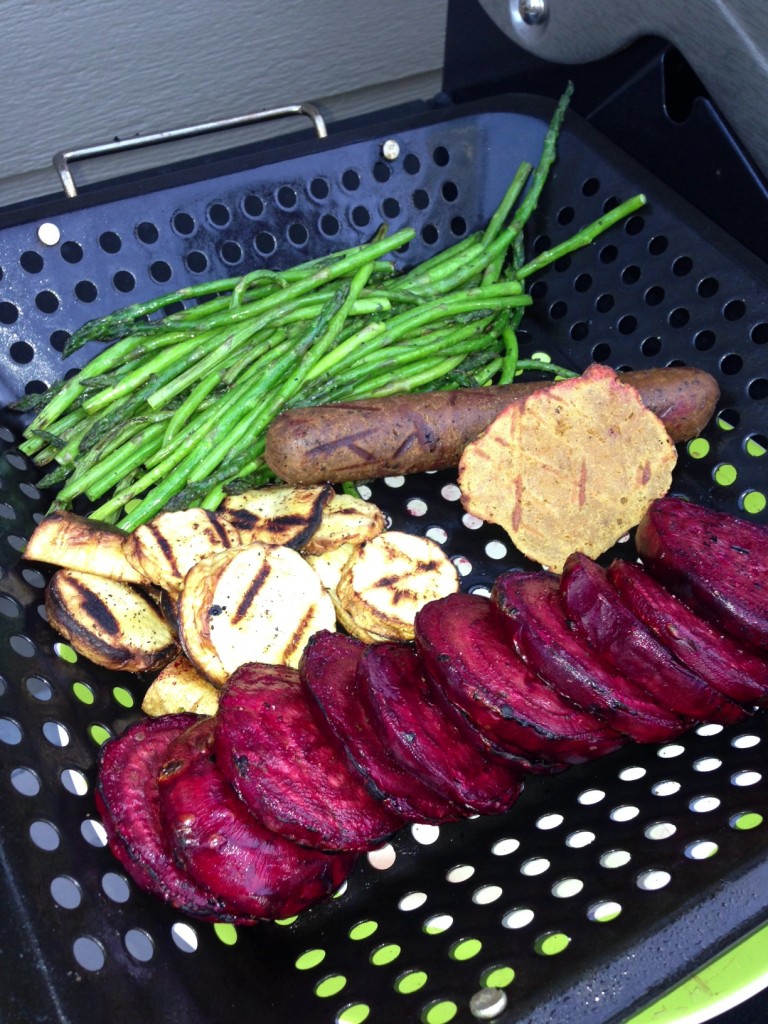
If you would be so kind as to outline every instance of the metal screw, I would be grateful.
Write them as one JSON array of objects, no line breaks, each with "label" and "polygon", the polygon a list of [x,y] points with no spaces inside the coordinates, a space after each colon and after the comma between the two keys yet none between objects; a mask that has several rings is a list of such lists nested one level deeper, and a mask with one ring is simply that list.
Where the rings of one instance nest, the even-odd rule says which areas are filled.
[{"label": "metal screw", "polygon": [[478,990],[472,997],[469,1004],[470,1011],[474,1017],[480,1020],[491,1020],[499,1015],[507,1007],[507,995],[502,989],[491,987]]},{"label": "metal screw", "polygon": [[382,148],[382,156],[389,161],[394,161],[400,156],[400,147],[398,142],[392,138],[383,143]]},{"label": "metal screw", "polygon": [[525,24],[530,26],[543,24],[547,20],[549,12],[548,0],[518,0],[518,9],[520,17]]}]

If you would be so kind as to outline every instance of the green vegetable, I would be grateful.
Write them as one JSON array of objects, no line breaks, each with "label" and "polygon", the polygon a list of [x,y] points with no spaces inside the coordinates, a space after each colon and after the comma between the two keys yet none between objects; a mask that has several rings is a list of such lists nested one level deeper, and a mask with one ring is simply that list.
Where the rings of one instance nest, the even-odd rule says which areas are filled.
[{"label": "green vegetable", "polygon": [[557,140],[571,95],[570,86],[559,102],[547,131],[537,167],[522,163],[487,226],[407,272],[396,273],[391,256],[415,236],[409,228],[390,235],[382,227],[370,242],[281,271],[259,269],[240,277],[199,284],[125,308],[83,325],[70,339],[65,356],[94,340],[110,344],[77,373],[44,393],[19,400],[17,408],[35,414],[20,448],[39,465],[51,466],[41,484],[61,487],[53,506],[66,507],[86,499],[92,516],[131,530],[164,509],[196,505],[214,509],[227,493],[268,482],[272,478],[263,460],[266,429],[282,408],[430,389],[444,389],[509,381],[528,368],[563,376],[573,372],[553,365],[519,358],[516,331],[531,299],[525,289],[527,279],[541,268],[584,245],[645,203],[642,195],[630,199],[562,243],[526,262],[523,234],[555,160]]}]

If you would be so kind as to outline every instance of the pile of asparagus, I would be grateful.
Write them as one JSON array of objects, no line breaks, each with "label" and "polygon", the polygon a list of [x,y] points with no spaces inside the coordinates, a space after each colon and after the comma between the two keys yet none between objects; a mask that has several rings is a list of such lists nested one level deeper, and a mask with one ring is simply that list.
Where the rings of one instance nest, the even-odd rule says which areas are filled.
[{"label": "pile of asparagus", "polygon": [[[263,459],[266,428],[281,409],[411,391],[509,382],[531,363],[518,358],[516,329],[531,298],[524,289],[528,276],[589,242],[645,203],[642,195],[629,199],[561,244],[525,262],[522,231],[538,200],[556,154],[556,142],[570,97],[570,89],[561,98],[548,129],[537,167],[522,163],[488,226],[407,272],[397,274],[388,258],[415,236],[410,228],[389,235],[383,227],[369,243],[281,271],[257,270],[242,277],[208,282],[127,307],[83,326],[71,336],[65,356],[91,340],[110,344],[73,376],[44,393],[23,398],[16,408],[36,409],[20,449],[38,465],[52,467],[40,485],[60,487],[53,507],[68,508],[77,500],[88,500],[91,517],[131,530],[165,509],[198,506],[215,509],[228,491],[263,484],[271,478]],[[553,372],[566,376],[569,371],[549,365]]]}]

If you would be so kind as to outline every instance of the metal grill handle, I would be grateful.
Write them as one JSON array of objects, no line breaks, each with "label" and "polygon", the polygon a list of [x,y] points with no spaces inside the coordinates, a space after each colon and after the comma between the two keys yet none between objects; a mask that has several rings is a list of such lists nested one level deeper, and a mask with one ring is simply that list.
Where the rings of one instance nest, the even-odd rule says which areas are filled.
[{"label": "metal grill handle", "polygon": [[324,119],[316,107],[308,103],[302,103],[272,109],[150,134],[56,153],[53,158],[53,165],[60,178],[64,191],[69,198],[75,198],[78,193],[70,167],[72,162],[116,153],[215,132],[288,116],[303,115],[312,120],[318,139],[327,138],[328,133]]}]

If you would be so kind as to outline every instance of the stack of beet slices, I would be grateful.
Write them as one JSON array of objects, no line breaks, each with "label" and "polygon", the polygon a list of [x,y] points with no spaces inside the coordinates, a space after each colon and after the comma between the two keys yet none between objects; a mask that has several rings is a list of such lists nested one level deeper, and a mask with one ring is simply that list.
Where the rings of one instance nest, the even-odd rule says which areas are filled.
[{"label": "stack of beet slices", "polygon": [[380,846],[407,822],[438,823],[510,810],[528,773],[554,773],[614,751],[627,742],[662,742],[701,722],[733,723],[768,700],[768,529],[673,497],[656,500],[638,529],[635,543],[642,563],[617,561],[605,568],[579,552],[570,556],[562,573],[510,571],[497,579],[491,598],[461,593],[427,604],[416,617],[416,643],[363,643],[329,630],[314,634],[298,669],[254,663],[241,667],[229,679],[213,719],[180,714],[136,723],[103,748],[96,798],[111,849],[139,886],[196,918],[248,923],[294,915],[332,894],[350,874],[360,853]]}]

